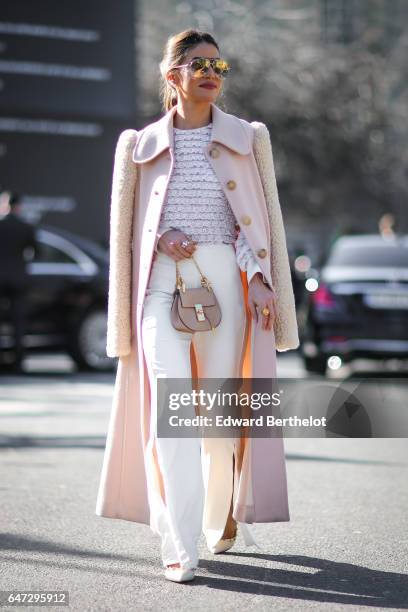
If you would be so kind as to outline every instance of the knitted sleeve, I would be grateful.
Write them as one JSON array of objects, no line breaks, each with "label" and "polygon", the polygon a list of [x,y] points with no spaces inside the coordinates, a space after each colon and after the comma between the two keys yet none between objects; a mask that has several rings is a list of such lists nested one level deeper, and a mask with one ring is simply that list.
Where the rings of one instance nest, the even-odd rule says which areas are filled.
[{"label": "knitted sleeve", "polygon": [[110,357],[119,357],[129,354],[131,349],[131,257],[132,223],[137,175],[137,166],[132,159],[132,153],[137,137],[137,130],[127,129],[121,133],[118,139],[115,152],[111,196],[110,221],[110,250],[107,337],[106,353]]}]

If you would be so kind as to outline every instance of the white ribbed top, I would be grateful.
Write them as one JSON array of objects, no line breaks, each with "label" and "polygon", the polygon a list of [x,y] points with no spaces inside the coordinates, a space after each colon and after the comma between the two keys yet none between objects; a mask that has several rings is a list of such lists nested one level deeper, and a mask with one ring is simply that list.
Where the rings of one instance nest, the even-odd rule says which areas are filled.
[{"label": "white ribbed top", "polygon": [[158,231],[160,234],[170,227],[174,227],[182,231],[193,240],[199,243],[232,243],[237,242],[235,246],[238,266],[245,271],[249,261],[259,270],[252,252],[241,230],[236,242],[236,219],[218,179],[203,152],[211,137],[212,123],[199,128],[183,129],[173,127],[174,143],[174,167],[169,182],[161,213]]},{"label": "white ribbed top", "polygon": [[175,160],[160,218],[159,231],[164,227],[176,227],[185,233],[192,239],[201,243],[232,243],[236,240],[235,225],[235,217],[216,175],[204,154],[205,145],[210,141],[212,123],[199,128],[187,129],[173,128]]}]

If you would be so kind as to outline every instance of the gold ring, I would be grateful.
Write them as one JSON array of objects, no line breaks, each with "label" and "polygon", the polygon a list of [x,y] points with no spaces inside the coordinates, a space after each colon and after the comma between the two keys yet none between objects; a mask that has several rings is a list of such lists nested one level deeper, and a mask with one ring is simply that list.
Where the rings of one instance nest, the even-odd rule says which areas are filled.
[{"label": "gold ring", "polygon": [[262,314],[266,316],[270,314],[270,311],[268,307],[264,307],[262,311]]}]

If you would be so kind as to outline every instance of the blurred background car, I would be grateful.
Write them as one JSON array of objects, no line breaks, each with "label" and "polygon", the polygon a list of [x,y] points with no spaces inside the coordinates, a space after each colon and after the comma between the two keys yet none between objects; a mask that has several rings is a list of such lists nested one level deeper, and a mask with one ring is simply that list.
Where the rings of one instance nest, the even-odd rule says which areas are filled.
[{"label": "blurred background car", "polygon": [[[29,285],[27,295],[27,325],[23,340],[27,355],[42,352],[67,352],[80,370],[111,371],[116,361],[106,356],[107,295],[108,291],[109,261],[109,252],[93,241],[62,229],[49,226],[43,225],[36,228],[36,256],[27,266],[29,277]],[[8,300],[0,297],[0,363],[5,360],[5,356],[13,351],[13,338],[10,327],[10,317]]]},{"label": "blurred background car", "polygon": [[379,359],[408,357],[408,235],[396,235],[387,236],[366,234],[340,237],[333,244],[321,270],[311,269],[305,282],[307,298],[305,323],[302,331],[301,350],[305,367],[310,372],[325,374],[328,359],[332,358],[347,362],[359,357]]}]

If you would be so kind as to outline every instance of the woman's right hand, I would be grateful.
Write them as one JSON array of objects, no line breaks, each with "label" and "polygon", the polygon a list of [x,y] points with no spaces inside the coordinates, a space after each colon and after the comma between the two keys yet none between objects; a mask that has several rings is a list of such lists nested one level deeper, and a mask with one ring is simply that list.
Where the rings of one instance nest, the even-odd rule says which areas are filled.
[{"label": "woman's right hand", "polygon": [[[189,239],[189,238],[183,231],[171,229],[163,233],[157,244],[157,250],[164,253],[170,257],[175,261],[179,261],[185,258],[190,258],[196,249],[197,242]],[[187,243],[185,247],[181,244],[186,241]]]}]

